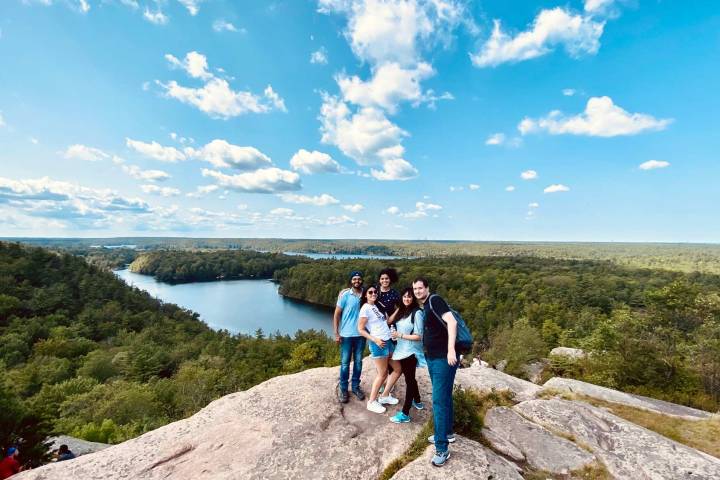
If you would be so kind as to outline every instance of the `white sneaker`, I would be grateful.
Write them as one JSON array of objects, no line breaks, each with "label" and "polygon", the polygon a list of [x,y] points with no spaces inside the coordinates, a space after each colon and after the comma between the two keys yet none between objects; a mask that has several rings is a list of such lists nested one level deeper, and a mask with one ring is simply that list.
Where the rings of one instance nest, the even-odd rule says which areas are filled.
[{"label": "white sneaker", "polygon": [[386,412],[386,408],[384,407],[376,400],[377,401],[368,402],[367,405],[367,410],[368,410],[375,413],[382,414]]},{"label": "white sneaker", "polygon": [[392,396],[392,394],[388,394],[390,395],[383,397],[379,397],[378,400],[380,404],[389,405],[395,405],[399,403],[398,399]]}]

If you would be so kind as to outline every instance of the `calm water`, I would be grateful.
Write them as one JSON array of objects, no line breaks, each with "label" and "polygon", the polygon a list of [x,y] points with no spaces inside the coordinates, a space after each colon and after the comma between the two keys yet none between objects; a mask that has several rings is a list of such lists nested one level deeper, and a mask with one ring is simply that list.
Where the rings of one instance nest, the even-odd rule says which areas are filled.
[{"label": "calm water", "polygon": [[332,313],[328,310],[286,299],[277,293],[277,285],[267,280],[239,280],[190,283],[173,285],[156,281],[153,277],[134,273],[126,269],[115,271],[116,275],[128,283],[144,290],[162,301],[176,304],[199,313],[201,319],[214,329],[225,329],[234,333],[253,333],[260,327],[266,334],[278,331],[292,335],[298,330],[317,329],[332,334]]}]

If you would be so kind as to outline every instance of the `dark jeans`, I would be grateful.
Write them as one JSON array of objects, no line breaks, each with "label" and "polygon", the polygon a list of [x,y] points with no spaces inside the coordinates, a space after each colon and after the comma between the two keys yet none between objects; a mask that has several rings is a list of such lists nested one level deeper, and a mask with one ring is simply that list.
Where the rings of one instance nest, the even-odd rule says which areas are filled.
[{"label": "dark jeans", "polygon": [[420,402],[419,388],[415,376],[417,361],[415,354],[401,360],[400,361],[402,368],[402,374],[404,375],[406,386],[405,398],[402,410],[405,415],[409,415],[410,410],[413,401]]},{"label": "dark jeans", "polygon": [[342,392],[347,392],[351,357],[353,362],[352,389],[355,390],[360,386],[360,380],[362,368],[362,361],[366,343],[366,338],[361,336],[356,337],[341,337],[341,351],[340,382],[340,388]]},{"label": "dark jeans", "polygon": [[435,444],[437,452],[446,452],[448,449],[448,442],[447,437],[453,430],[454,415],[452,395],[453,387],[457,366],[450,366],[447,362],[447,357],[437,358],[433,358],[427,357],[428,368],[432,386],[434,430],[434,434]]}]

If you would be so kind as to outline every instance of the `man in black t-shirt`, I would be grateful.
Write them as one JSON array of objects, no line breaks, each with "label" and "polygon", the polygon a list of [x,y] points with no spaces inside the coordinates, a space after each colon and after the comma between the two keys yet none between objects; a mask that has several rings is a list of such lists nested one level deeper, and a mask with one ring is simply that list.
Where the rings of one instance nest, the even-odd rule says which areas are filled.
[{"label": "man in black t-shirt", "polygon": [[452,394],[453,386],[458,364],[458,357],[455,350],[455,345],[457,330],[457,322],[445,300],[438,295],[431,295],[428,282],[425,278],[420,277],[413,280],[413,291],[420,305],[424,310],[424,326],[423,341],[432,387],[434,427],[434,435],[428,439],[437,447],[431,462],[434,466],[441,466],[445,464],[450,455],[448,443],[456,441],[452,433],[454,417]]}]

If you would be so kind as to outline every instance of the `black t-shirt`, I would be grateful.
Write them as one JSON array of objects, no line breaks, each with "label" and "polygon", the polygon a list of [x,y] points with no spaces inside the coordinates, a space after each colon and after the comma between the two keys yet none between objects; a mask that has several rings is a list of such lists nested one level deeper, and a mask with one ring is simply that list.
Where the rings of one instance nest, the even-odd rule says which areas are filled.
[{"label": "black t-shirt", "polygon": [[443,358],[447,356],[448,350],[448,335],[447,328],[443,320],[435,316],[430,308],[430,300],[432,303],[432,308],[440,317],[451,310],[445,300],[438,295],[431,295],[431,298],[424,305],[424,323],[423,344],[427,356],[431,358]]},{"label": "black t-shirt", "polygon": [[395,289],[391,289],[383,293],[378,287],[378,295],[377,306],[380,311],[388,316],[388,317],[394,313],[400,302],[400,298],[399,294]]}]

